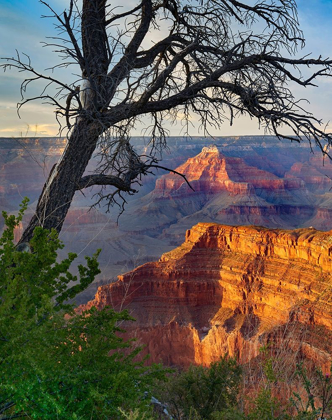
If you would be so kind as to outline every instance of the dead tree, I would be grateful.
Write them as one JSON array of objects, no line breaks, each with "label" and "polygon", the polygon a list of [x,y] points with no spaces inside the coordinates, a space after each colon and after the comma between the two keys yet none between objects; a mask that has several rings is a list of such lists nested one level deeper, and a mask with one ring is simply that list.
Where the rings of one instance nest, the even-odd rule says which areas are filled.
[{"label": "dead tree", "polygon": [[[298,23],[295,0],[268,0],[243,2],[235,0],[137,0],[137,5],[131,9],[112,7],[112,2],[105,0],[69,0],[68,9],[59,14],[46,2],[42,1],[57,22],[58,35],[48,43],[57,50],[63,60],[59,66],[76,66],[77,81],[69,85],[54,77],[52,73],[42,74],[33,67],[28,57],[18,54],[1,65],[5,70],[12,67],[30,74],[21,86],[22,100],[19,107],[32,100],[41,99],[55,106],[57,119],[68,132],[68,141],[63,155],[50,174],[41,195],[34,215],[20,240],[28,243],[35,227],[39,225],[60,231],[75,192],[96,185],[111,188],[110,193],[104,188],[100,195],[110,206],[118,194],[135,192],[134,183],[159,163],[158,152],[165,146],[167,134],[162,121],[182,118],[188,121],[191,114],[197,114],[206,133],[211,126],[219,127],[227,118],[231,124],[238,114],[246,114],[255,119],[270,133],[291,140],[315,142],[324,152],[326,144],[330,145],[332,137],[321,127],[321,121],[305,110],[288,87],[289,81],[304,87],[314,84],[318,77],[331,76],[332,60],[299,56],[298,51],[304,46],[304,39]],[[143,116],[150,116],[152,123],[148,133],[151,139],[149,154],[139,157],[130,143],[130,131]],[[99,145],[101,163],[95,174],[84,176],[86,166]],[[45,82],[45,88],[39,97],[26,97],[27,86],[36,80]],[[267,27],[264,31],[255,29],[257,25]],[[153,44],[147,42],[148,33],[153,39]],[[283,134],[282,127],[288,129],[289,135]],[[55,95],[50,88],[55,86],[58,90]]]}]

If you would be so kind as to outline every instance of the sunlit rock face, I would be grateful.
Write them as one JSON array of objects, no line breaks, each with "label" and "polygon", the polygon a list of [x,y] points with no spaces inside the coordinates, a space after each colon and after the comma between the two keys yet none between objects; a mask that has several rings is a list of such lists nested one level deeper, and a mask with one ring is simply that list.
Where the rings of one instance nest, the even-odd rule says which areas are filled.
[{"label": "sunlit rock face", "polygon": [[332,346],[332,276],[332,233],[316,231],[315,229],[273,230],[252,226],[238,227],[201,223],[187,231],[185,242],[179,247],[163,255],[158,262],[147,263],[119,277],[116,283],[100,287],[94,299],[84,307],[95,306],[99,309],[109,304],[117,310],[128,309],[131,315],[137,319],[136,323],[125,325],[129,336],[134,336],[146,346],[145,351],[151,355],[151,361],[162,361],[169,365],[187,366],[192,363],[208,365],[226,353],[236,357],[242,364],[255,359],[263,345],[268,343],[272,346],[293,353],[301,353],[301,357],[309,359],[325,368],[330,365]]},{"label": "sunlit rock face", "polygon": [[300,189],[304,187],[304,182],[296,178],[284,180],[271,173],[246,164],[242,158],[228,157],[221,154],[216,146],[203,147],[201,154],[189,159],[182,165],[176,169],[179,173],[183,174],[191,185],[192,189],[182,178],[175,174],[169,174],[162,177],[156,182],[155,195],[160,195],[164,197],[189,194],[194,194],[198,192],[203,192],[208,195],[217,193],[220,191],[227,191],[230,195],[235,196],[239,194],[250,194],[254,195],[256,190],[266,189],[269,190],[275,190],[282,194],[288,189]]},{"label": "sunlit rock face", "polygon": [[332,171],[332,167],[331,160],[326,157],[321,156],[317,155],[312,156],[308,161],[304,162],[298,162],[293,164],[289,171],[286,172],[285,177],[287,179],[292,179],[296,178],[304,181],[307,188],[314,192],[318,192],[320,193],[327,192],[331,189]]},{"label": "sunlit rock face", "polygon": [[[320,227],[323,231],[332,228],[329,216],[325,209],[331,207],[332,196],[326,189],[332,182],[318,166],[318,162],[311,159],[312,171],[321,174],[316,180],[322,184],[317,195],[312,186],[312,177],[308,189],[306,185],[308,178],[297,176],[292,168],[298,164],[288,165],[288,171],[284,170],[282,176],[274,174],[282,169],[275,170],[275,165],[272,160],[270,171],[258,168],[262,163],[261,156],[257,156],[257,163],[254,167],[255,153],[251,157],[252,165],[247,165],[245,158],[229,156],[219,150],[222,148],[215,146],[204,147],[199,154],[186,160],[183,164],[176,168],[176,172],[181,173],[183,177],[175,173],[166,174],[156,180],[156,185],[153,191],[130,204],[120,223],[121,230],[132,232],[147,232],[152,236],[158,236],[174,245],[180,243],[184,231],[198,222],[213,222],[234,225],[258,225],[275,228],[295,228],[305,226]],[[322,205],[322,211],[318,211]]]}]

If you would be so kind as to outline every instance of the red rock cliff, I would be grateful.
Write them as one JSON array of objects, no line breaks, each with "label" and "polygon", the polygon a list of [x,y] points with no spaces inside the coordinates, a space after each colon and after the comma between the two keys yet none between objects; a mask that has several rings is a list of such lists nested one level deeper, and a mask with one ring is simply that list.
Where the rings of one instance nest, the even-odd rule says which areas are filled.
[{"label": "red rock cliff", "polygon": [[[304,184],[300,179],[292,178],[284,180],[269,172],[247,165],[243,159],[235,157],[226,157],[219,152],[218,148],[214,146],[204,147],[201,153],[194,157],[189,159],[182,165],[176,169],[179,173],[184,174],[196,192],[202,191],[207,194],[210,193],[214,194],[220,191],[226,191],[231,195],[253,193],[255,189],[279,190],[282,191],[286,189],[299,189],[303,188]],[[184,179],[175,174],[166,174],[156,181],[156,186],[154,194],[165,197],[171,195],[184,195],[193,193],[185,182]]]},{"label": "red rock cliff", "polygon": [[99,288],[94,300],[87,303],[88,307],[110,305],[117,309],[128,309],[137,321],[134,325],[126,326],[130,335],[134,335],[147,346],[146,351],[150,353],[153,361],[161,360],[165,363],[187,366],[191,363],[209,364],[225,353],[236,356],[241,362],[247,362],[257,356],[262,345],[268,342],[276,346],[284,346],[289,351],[297,352],[325,367],[329,364],[332,347],[332,302],[331,298],[332,240],[331,232],[319,232],[314,229],[284,230],[270,230],[260,227],[236,227],[204,223],[199,223],[187,232],[184,244],[163,256],[158,262],[147,263],[130,272],[119,277],[118,282]]}]

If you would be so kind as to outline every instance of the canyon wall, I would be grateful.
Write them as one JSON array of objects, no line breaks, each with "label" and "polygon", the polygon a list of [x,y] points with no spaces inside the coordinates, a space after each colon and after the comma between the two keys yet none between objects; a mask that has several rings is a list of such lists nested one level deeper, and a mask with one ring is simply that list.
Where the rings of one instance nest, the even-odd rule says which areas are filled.
[{"label": "canyon wall", "polygon": [[192,363],[207,365],[227,353],[243,363],[251,361],[259,355],[259,349],[264,345],[273,346],[276,355],[282,351],[302,356],[327,369],[331,360],[332,342],[332,232],[321,232],[314,229],[282,230],[271,230],[254,226],[236,227],[207,223],[200,223],[187,231],[185,242],[179,247],[163,255],[158,262],[147,263],[119,277],[117,282],[99,288],[94,299],[80,309],[110,305],[117,310],[126,309],[138,321],[124,325],[128,332],[126,336],[135,337],[145,346],[145,352],[151,354],[151,361],[160,361],[169,365],[187,366]]},{"label": "canyon wall", "polygon": [[[275,155],[284,159],[277,164],[276,160],[272,159],[271,150],[260,149],[259,154],[254,150],[241,151],[242,156],[229,156],[230,150],[217,143],[212,146],[204,147],[200,153],[187,159],[184,163],[176,168],[177,172],[183,174],[186,179],[174,173],[168,173],[158,178],[153,191],[130,203],[120,221],[120,230],[132,233],[146,233],[150,236],[159,238],[171,245],[180,245],[185,231],[198,222],[216,223],[234,225],[259,225],[271,228],[279,228],[294,229],[305,226],[323,230],[332,229],[330,213],[332,206],[332,195],[330,191],[332,183],[332,164],[321,157],[309,157],[305,160],[300,147],[298,158],[304,160],[291,164],[291,158],[283,155],[276,145]],[[262,157],[268,155],[269,170],[263,169]],[[241,152],[231,150],[235,155]],[[252,164],[248,164],[249,157]]]},{"label": "canyon wall", "polygon": [[[60,236],[66,246],[61,253],[61,258],[69,251],[79,253],[78,262],[84,262],[84,255],[92,255],[98,248],[102,249],[99,260],[102,271],[97,280],[106,284],[113,278],[147,261],[152,261],[182,242],[185,231],[198,222],[209,222],[233,225],[258,225],[276,228],[293,228],[311,226],[323,230],[332,229],[332,195],[330,191],[332,174],[332,164],[322,158],[320,151],[313,156],[308,143],[295,144],[268,136],[243,136],[239,137],[220,137],[212,139],[214,146],[210,147],[212,138],[168,138],[169,150],[164,153],[162,166],[182,171],[190,181],[194,191],[190,189],[182,177],[162,171],[144,178],[138,194],[127,197],[126,210],[118,220],[120,209],[116,205],[107,213],[107,205],[89,210],[96,198],[94,194],[99,190],[95,188],[76,193]],[[7,139],[1,138],[0,143],[0,209],[15,213],[24,196],[30,197],[30,204],[22,224],[16,233],[16,240],[34,211],[34,207],[50,169],[59,158],[66,144],[66,138],[48,138]],[[146,153],[146,141],[138,137],[131,139],[138,153]],[[86,301],[94,296],[93,286],[82,298],[80,302]],[[87,174],[95,168],[97,160],[92,159]],[[0,216],[0,231],[4,225]]]},{"label": "canyon wall", "polygon": [[153,193],[157,196],[166,197],[180,195],[184,195],[184,190],[189,194],[194,194],[202,191],[206,194],[214,194],[220,191],[226,191],[234,196],[240,193],[250,192],[254,193],[256,189],[280,190],[291,189],[299,189],[303,188],[305,184],[301,179],[289,176],[285,181],[274,174],[246,164],[242,158],[232,157],[223,155],[216,146],[211,146],[202,148],[201,153],[189,159],[175,170],[184,175],[193,188],[191,189],[184,179],[175,174],[166,174],[156,181],[156,186]]}]

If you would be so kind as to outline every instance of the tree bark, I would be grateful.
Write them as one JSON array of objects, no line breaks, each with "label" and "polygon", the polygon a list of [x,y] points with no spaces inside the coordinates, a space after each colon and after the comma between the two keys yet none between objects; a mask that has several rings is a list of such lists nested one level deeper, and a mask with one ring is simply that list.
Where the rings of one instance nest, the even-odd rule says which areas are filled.
[{"label": "tree bark", "polygon": [[101,125],[95,122],[88,122],[82,119],[78,121],[69,139],[65,150],[62,156],[51,172],[45,185],[42,193],[39,199],[35,213],[24,232],[19,242],[29,242],[32,237],[35,226],[41,226],[47,229],[55,228],[59,232],[60,232],[75,192],[78,188],[79,183],[91,157],[96,147],[98,139],[102,131]]},{"label": "tree bark", "polygon": [[[107,102],[107,93],[104,88],[108,65],[107,37],[105,27],[106,0],[83,0],[81,33],[83,54],[81,61],[82,79],[89,82],[81,87],[81,97],[83,101],[83,112],[86,116],[78,117],[63,154],[51,172],[45,184],[37,205],[36,211],[19,242],[30,242],[35,226],[41,226],[47,229],[55,229],[60,232],[74,195],[80,184],[80,180],[97,145],[98,139],[103,131],[102,124],[94,118],[94,113],[100,111]],[[66,13],[63,18],[68,19]]]}]

